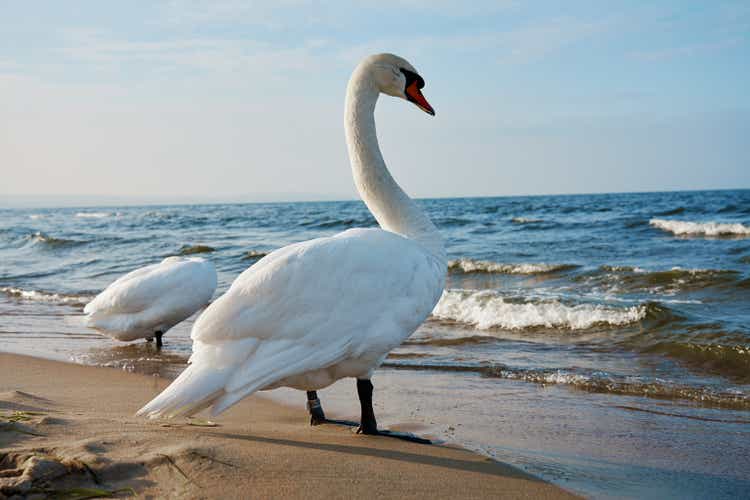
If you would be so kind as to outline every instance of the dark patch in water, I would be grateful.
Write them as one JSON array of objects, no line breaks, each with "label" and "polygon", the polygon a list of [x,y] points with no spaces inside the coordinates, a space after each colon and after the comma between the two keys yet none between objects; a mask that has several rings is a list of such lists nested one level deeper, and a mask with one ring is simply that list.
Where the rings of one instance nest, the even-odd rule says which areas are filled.
[{"label": "dark patch in water", "polygon": [[640,227],[644,227],[648,226],[648,221],[643,219],[633,219],[626,221],[624,224],[625,228],[630,229],[634,229]]},{"label": "dark patch in water", "polygon": [[440,218],[436,218],[434,221],[435,225],[439,227],[460,227],[475,223],[476,222],[471,220],[455,217],[444,217]]},{"label": "dark patch in water", "polygon": [[371,227],[377,224],[374,218],[349,218],[345,219],[337,219],[324,221],[312,220],[303,221],[298,225],[310,228],[326,229],[333,228],[342,228],[365,227]]},{"label": "dark patch in water", "polygon": [[730,213],[734,212],[739,211],[739,207],[733,204],[730,204],[723,207],[716,212],[719,213]]},{"label": "dark patch in water", "polygon": [[513,223],[518,224],[538,224],[546,222],[542,219],[540,219],[521,217],[514,217],[509,220]]},{"label": "dark patch in water", "polygon": [[750,420],[734,419],[725,419],[711,418],[694,415],[689,415],[678,413],[666,412],[645,408],[622,405],[614,405],[614,407],[630,411],[641,412],[672,417],[703,421],[714,422],[740,424],[750,424]]},{"label": "dark patch in water", "polygon": [[[495,343],[504,341],[502,339],[490,336],[471,335],[471,336],[451,338],[442,338],[438,337],[432,338],[410,338],[403,342],[403,345],[420,345],[443,346],[475,345]],[[447,322],[441,321],[437,321],[437,323],[445,324]]]},{"label": "dark patch in water", "polygon": [[196,245],[192,246],[186,245],[181,248],[178,254],[183,256],[204,253],[210,253],[215,251],[215,248],[205,245]]},{"label": "dark patch in water", "polygon": [[683,207],[679,207],[677,208],[658,212],[654,215],[663,216],[676,215],[684,213],[687,210]]}]

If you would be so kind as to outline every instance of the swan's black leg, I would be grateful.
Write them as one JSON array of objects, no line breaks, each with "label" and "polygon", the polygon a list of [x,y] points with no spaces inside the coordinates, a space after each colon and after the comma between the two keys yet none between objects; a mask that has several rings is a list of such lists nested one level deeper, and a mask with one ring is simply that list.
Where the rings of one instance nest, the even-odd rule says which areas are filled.
[{"label": "swan's black leg", "polygon": [[357,390],[361,408],[361,418],[360,425],[357,431],[358,433],[375,435],[379,434],[372,404],[373,385],[369,379],[357,379]]},{"label": "swan's black leg", "polygon": [[404,433],[389,431],[382,431],[378,430],[373,408],[372,401],[373,385],[369,379],[357,379],[357,389],[361,407],[361,421],[357,433],[369,435],[379,435],[386,436],[423,444],[431,444],[430,440],[418,437],[408,433]]},{"label": "swan's black leg", "polygon": [[163,332],[159,331],[156,331],[155,334],[156,341],[156,345],[157,349],[161,349],[163,345],[162,340]]},{"label": "swan's black leg", "polygon": [[310,424],[313,426],[322,424],[326,422],[326,420],[324,412],[316,391],[307,391],[307,407],[311,417]]},{"label": "swan's black leg", "polygon": [[307,391],[307,407],[311,417],[310,424],[313,426],[324,424],[335,424],[356,427],[359,423],[345,420],[328,419],[326,417],[316,391]]}]

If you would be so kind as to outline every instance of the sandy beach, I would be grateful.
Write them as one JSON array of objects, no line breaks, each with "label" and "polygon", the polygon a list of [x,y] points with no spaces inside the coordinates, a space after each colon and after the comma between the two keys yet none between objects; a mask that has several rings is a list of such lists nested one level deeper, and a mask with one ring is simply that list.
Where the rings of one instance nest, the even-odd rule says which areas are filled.
[{"label": "sandy beach", "polygon": [[343,426],[309,426],[306,413],[254,396],[235,406],[211,426],[204,421],[148,421],[134,417],[135,410],[166,386],[168,380],[105,368],[89,367],[0,353],[0,498],[18,495],[84,492],[83,487],[120,492],[116,495],[151,498],[421,498],[575,498],[571,494],[508,466],[466,451],[438,445],[420,445],[390,438],[358,436]]}]

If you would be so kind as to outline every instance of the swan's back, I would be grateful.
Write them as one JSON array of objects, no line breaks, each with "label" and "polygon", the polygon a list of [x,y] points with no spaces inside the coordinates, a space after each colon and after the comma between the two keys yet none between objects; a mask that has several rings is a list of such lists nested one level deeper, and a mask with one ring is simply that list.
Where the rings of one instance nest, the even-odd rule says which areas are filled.
[{"label": "swan's back", "polygon": [[243,272],[224,295],[215,301],[195,323],[191,337],[195,340],[209,343],[248,338],[264,339],[296,339],[329,337],[323,333],[329,331],[333,336],[374,328],[386,329],[398,325],[396,336],[409,335],[429,314],[439,297],[444,270],[440,263],[418,244],[397,234],[379,229],[352,229],[331,237],[319,238],[288,246],[271,253]]},{"label": "swan's back", "polygon": [[120,340],[131,340],[152,336],[156,330],[163,332],[190,316],[209,302],[215,290],[217,282],[216,272],[212,263],[201,258],[168,257],[160,263],[137,269],[116,280],[103,291],[84,308],[87,326],[91,327]]}]

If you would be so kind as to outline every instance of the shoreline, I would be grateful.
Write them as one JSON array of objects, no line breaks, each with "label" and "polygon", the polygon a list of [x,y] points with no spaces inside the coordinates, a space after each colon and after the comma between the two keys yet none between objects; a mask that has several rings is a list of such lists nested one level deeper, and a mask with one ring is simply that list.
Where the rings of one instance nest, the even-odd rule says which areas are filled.
[{"label": "shoreline", "polygon": [[441,445],[420,445],[390,438],[355,435],[349,428],[335,425],[309,426],[307,413],[261,396],[250,396],[215,420],[215,426],[198,419],[186,420],[150,421],[135,417],[134,412],[170,382],[164,378],[0,352],[0,463],[0,491],[7,496],[20,488],[51,488],[58,492],[83,487],[122,490],[120,495],[201,497],[240,497],[245,496],[306,498],[377,497],[491,497],[576,498],[573,494],[507,464],[462,449]]}]

